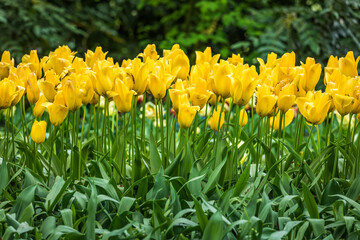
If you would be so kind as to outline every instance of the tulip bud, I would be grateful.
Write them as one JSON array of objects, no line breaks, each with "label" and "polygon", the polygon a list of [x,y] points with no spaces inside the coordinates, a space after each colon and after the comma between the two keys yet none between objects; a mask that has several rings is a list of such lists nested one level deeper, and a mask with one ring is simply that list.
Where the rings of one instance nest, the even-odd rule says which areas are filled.
[{"label": "tulip bud", "polygon": [[45,121],[41,121],[39,122],[35,120],[32,127],[31,132],[30,134],[33,141],[38,144],[43,143],[45,140],[46,134],[46,130],[47,124]]}]

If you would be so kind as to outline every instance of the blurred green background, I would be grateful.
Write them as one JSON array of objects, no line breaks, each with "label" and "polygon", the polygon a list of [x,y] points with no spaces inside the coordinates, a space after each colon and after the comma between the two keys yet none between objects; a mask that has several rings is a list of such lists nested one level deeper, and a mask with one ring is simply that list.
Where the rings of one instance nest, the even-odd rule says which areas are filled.
[{"label": "blurred green background", "polygon": [[312,0],[274,0],[246,0],[242,1],[228,0],[124,0],[54,0],[50,1],[40,0],[0,0],[0,50],[10,50],[17,61],[32,49],[37,49],[41,57],[60,45],[67,44],[72,49],[81,54],[88,49],[93,49],[100,44],[117,62],[125,58],[133,58],[149,43],[155,43],[159,49],[169,48],[175,43],[179,43],[193,62],[195,55],[194,50],[204,50],[206,46],[211,46],[214,52],[219,52],[224,59],[234,53],[240,53],[248,63],[255,64],[257,57],[265,58],[267,54],[272,51],[281,54],[287,51],[296,51],[298,61],[304,61],[307,56],[315,57],[318,62],[325,63],[331,54],[342,56],[349,50],[353,50],[358,56],[360,48],[360,0],[328,0],[324,1]]}]

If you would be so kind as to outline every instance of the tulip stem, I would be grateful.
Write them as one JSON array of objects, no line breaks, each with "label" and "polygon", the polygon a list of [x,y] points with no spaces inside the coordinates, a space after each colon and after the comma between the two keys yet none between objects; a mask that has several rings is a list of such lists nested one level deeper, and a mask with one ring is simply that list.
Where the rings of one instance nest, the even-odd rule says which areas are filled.
[{"label": "tulip stem", "polygon": [[142,152],[145,152],[145,111],[146,105],[145,107],[146,97],[146,93],[143,93],[142,110],[142,121],[141,138],[142,148]]},{"label": "tulip stem", "polygon": [[164,168],[166,168],[166,162],[165,158],[164,143],[164,131],[163,127],[164,129],[163,122],[163,107],[162,100],[160,100],[159,102],[158,100],[159,108],[158,106],[160,118],[161,137],[161,156]]},{"label": "tulip stem", "polygon": [[[51,146],[50,144],[50,154],[49,158],[48,175],[48,185],[50,185],[51,168],[53,155],[54,144],[56,137],[58,129],[58,127],[55,127],[54,129],[54,133],[53,137],[50,142]],[[50,126],[50,134],[52,131],[52,123]]]},{"label": "tulip stem", "polygon": [[344,118],[343,114],[341,117],[341,121],[340,122],[338,135],[337,144],[336,152],[335,156],[335,160],[332,173],[332,178],[334,178],[336,173],[336,170],[338,166],[338,157],[340,149],[340,143],[342,135],[342,127]]},{"label": "tulip stem", "polygon": [[82,123],[81,131],[81,135],[79,147],[79,166],[77,167],[79,167],[78,171],[79,169],[79,175],[78,173],[79,179],[81,175],[82,159],[82,147],[84,127],[86,115],[86,109],[87,111],[86,104],[84,107]]},{"label": "tulip stem", "polygon": [[[280,153],[281,145],[282,133],[283,113],[282,111],[279,112],[280,116],[279,126],[278,135],[278,144],[277,155],[277,159],[280,159]],[[281,161],[280,165],[281,175],[283,172],[283,164]]]},{"label": "tulip stem", "polygon": [[124,179],[124,185],[126,181],[126,153],[127,139],[126,141],[127,129],[126,116],[128,114],[124,113],[123,116],[123,148],[123,155],[121,168],[123,177]]},{"label": "tulip stem", "polygon": [[256,159],[255,178],[257,177],[259,165],[260,163],[260,157],[261,159],[260,152],[260,147],[261,143],[260,145],[261,139],[261,130],[263,118],[261,117],[259,117],[258,124],[258,135],[257,150],[256,157],[257,155]]},{"label": "tulip stem", "polygon": [[169,120],[170,114],[170,94],[168,93],[166,97],[166,143],[167,143],[166,147],[167,153],[167,163],[169,160],[170,150],[170,146],[171,138],[169,137],[170,131],[170,118]]},{"label": "tulip stem", "polygon": [[320,132],[319,127],[320,126],[316,125],[317,133],[318,147],[318,153],[320,159],[321,151],[321,143]]},{"label": "tulip stem", "polygon": [[158,99],[155,99],[155,140],[157,144],[158,138],[158,126],[159,122],[158,109]]},{"label": "tulip stem", "polygon": [[[217,158],[218,150],[218,146],[220,139],[220,132],[221,126],[220,126],[221,121],[221,117],[223,112],[225,100],[223,99],[221,106],[221,108],[218,121],[217,132],[217,136],[215,146],[215,160],[214,164],[215,162],[214,168],[220,163],[216,161],[218,160],[217,159],[221,160],[221,157]],[[217,109],[217,104],[215,110],[216,111]]]}]

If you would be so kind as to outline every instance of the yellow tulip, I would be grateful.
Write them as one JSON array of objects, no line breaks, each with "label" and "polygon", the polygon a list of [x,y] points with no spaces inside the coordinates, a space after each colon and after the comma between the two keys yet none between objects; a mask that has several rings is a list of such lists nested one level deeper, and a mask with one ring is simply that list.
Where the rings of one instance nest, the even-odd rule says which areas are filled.
[{"label": "yellow tulip", "polygon": [[88,67],[90,67],[92,70],[97,61],[101,60],[105,60],[107,53],[106,51],[105,54],[102,50],[102,47],[98,46],[97,48],[96,46],[95,52],[91,51],[92,50],[87,50],[86,54],[85,55],[85,61]]},{"label": "yellow tulip", "polygon": [[[283,118],[281,124],[281,128],[283,129],[285,128],[293,121],[294,117],[294,111],[293,109],[289,109],[283,116]],[[279,130],[280,126],[280,113],[279,113],[275,116],[275,120],[274,117],[270,117],[270,127],[271,127],[276,130]],[[285,122],[285,127],[284,125]]]},{"label": "yellow tulip", "polygon": [[30,103],[33,104],[37,102],[40,96],[40,90],[38,86],[36,74],[32,72],[27,80],[26,85],[26,91],[27,97]]},{"label": "yellow tulip", "polygon": [[6,109],[15,105],[19,102],[25,91],[25,89],[21,87],[15,85],[15,83],[9,79],[6,78],[0,81],[0,109]]},{"label": "yellow tulip", "polygon": [[119,79],[118,78],[115,82],[115,91],[110,93],[110,96],[112,96],[117,108],[118,112],[125,113],[129,112],[131,109],[131,107],[133,96],[135,92],[127,87],[124,82]]},{"label": "yellow tulip", "polygon": [[257,88],[256,97],[257,95],[256,113],[261,117],[265,117],[270,115],[273,113],[275,105],[277,101],[277,96],[275,96],[269,86],[265,85],[262,85]]},{"label": "yellow tulip", "polygon": [[189,90],[190,97],[190,101],[193,106],[199,106],[202,110],[210,98],[211,92],[206,89],[206,81],[200,78],[196,84],[194,84],[194,87],[190,87]]},{"label": "yellow tulip", "polygon": [[96,76],[93,80],[93,85],[95,90],[98,94],[102,96],[106,96],[107,91],[112,91],[114,84],[115,79],[114,66],[111,61],[105,60],[100,60],[95,63],[94,67],[94,71],[96,72],[95,76]]},{"label": "yellow tulip", "polygon": [[331,102],[329,94],[325,93],[320,92],[322,91],[317,91],[314,93],[310,91],[308,91],[305,97],[300,97],[296,99],[296,104],[297,104],[301,114],[304,116],[307,121],[308,122],[316,125],[322,123],[324,120],[328,112],[331,105]]},{"label": "yellow tulip", "polygon": [[49,102],[53,102],[54,100],[55,95],[57,94],[56,87],[59,83],[59,78],[56,73],[52,70],[48,70],[50,71],[45,72],[45,76],[44,79],[39,81],[39,87],[41,91]]},{"label": "yellow tulip", "polygon": [[65,69],[69,66],[70,66],[75,56],[75,52],[72,52],[70,48],[69,47],[64,45],[65,46],[59,46],[54,52],[50,52],[49,56],[47,58],[47,56],[41,59],[41,65],[43,68],[44,72],[49,71],[47,70],[53,69],[54,70],[56,74],[60,76]]},{"label": "yellow tulip", "polygon": [[41,117],[43,114],[45,110],[45,106],[44,108],[43,103],[46,103],[46,99],[44,95],[41,95],[38,101],[37,101],[33,110],[33,113],[35,117]]},{"label": "yellow tulip", "polygon": [[133,90],[139,95],[143,94],[145,91],[148,85],[148,81],[150,69],[150,64],[148,60],[148,62],[143,64],[139,58],[137,58],[132,61],[133,63],[132,70],[133,82],[134,80]]},{"label": "yellow tulip", "polygon": [[200,109],[198,106],[190,106],[190,104],[188,102],[184,104],[180,104],[178,118],[179,125],[181,128],[188,129],[191,125],[196,114]]},{"label": "yellow tulip", "polygon": [[11,67],[14,67],[14,60],[11,56],[9,51],[4,51],[2,54],[1,60],[0,63],[0,80],[9,76],[9,72]]},{"label": "yellow tulip", "polygon": [[[185,90],[183,82],[181,79],[177,79],[174,85],[173,89],[169,89],[169,93],[172,104],[173,109],[177,112],[178,112],[180,104],[179,99],[180,96],[184,95],[187,97],[187,93]],[[187,102],[189,100],[186,98]]]},{"label": "yellow tulip", "polygon": [[36,120],[35,120],[32,126],[31,132],[30,134],[32,139],[35,143],[40,144],[44,142],[45,140],[46,134],[46,130],[47,124],[45,121],[41,121],[39,122]]},{"label": "yellow tulip", "polygon": [[[213,131],[217,131],[217,130],[221,129],[222,126],[224,122],[225,116],[225,112],[221,113],[221,107],[219,106],[217,106],[215,110],[214,110],[212,115],[208,121],[208,123],[210,127]],[[221,114],[221,120],[220,117],[220,112]],[[219,118],[220,120],[220,126],[219,123]]]},{"label": "yellow tulip", "polygon": [[337,82],[331,92],[332,93],[333,101],[335,107],[338,112],[343,116],[344,116],[353,111],[354,107],[356,107],[355,103],[354,92],[357,80],[354,78],[347,77],[343,74],[338,80],[337,78]]},{"label": "yellow tulip", "polygon": [[152,60],[156,60],[160,57],[159,56],[157,53],[155,44],[148,44],[144,50],[142,54],[141,52],[138,56],[142,56],[144,61],[145,62],[146,62],[151,59]]},{"label": "yellow tulip", "polygon": [[240,54],[232,54],[232,57],[230,57],[226,60],[231,64],[236,65],[243,65],[244,61],[244,58],[241,57]]},{"label": "yellow tulip", "polygon": [[280,111],[284,113],[286,112],[294,105],[296,97],[295,94],[296,91],[295,86],[292,82],[291,84],[287,84],[281,88],[281,89],[278,94],[278,98],[277,105]]},{"label": "yellow tulip", "polygon": [[321,73],[322,69],[321,68],[321,64],[319,63],[315,64],[315,59],[313,58],[308,57],[305,64],[303,63],[302,62],[302,67],[305,71],[304,75],[301,77],[300,78],[300,84],[301,88],[305,90],[306,92],[308,91],[312,91],[314,90],[316,85],[319,80]]},{"label": "yellow tulip", "polygon": [[182,49],[181,50],[178,44],[175,44],[172,48],[171,50],[164,51],[164,58],[170,63],[171,67],[171,74],[176,77],[174,78],[179,78],[183,80],[186,80],[188,76],[190,68],[190,63],[189,59]]},{"label": "yellow tulip", "polygon": [[214,73],[214,81],[213,92],[218,96],[222,96],[220,97],[226,98],[230,97],[230,89],[232,88],[233,80],[234,82],[232,75],[232,70],[229,65],[230,64],[224,61],[223,61],[215,68]]},{"label": "yellow tulip", "polygon": [[328,74],[330,74],[331,75],[335,69],[339,69],[339,62],[338,57],[331,55],[328,60],[327,66],[324,68],[325,74],[324,81],[325,79],[325,85],[327,84],[327,80],[326,79]]},{"label": "yellow tulip", "polygon": [[344,116],[348,114],[352,111],[355,102],[353,97],[344,95],[336,94],[337,93],[333,94],[333,99],[336,110],[343,116]]},{"label": "yellow tulip", "polygon": [[154,66],[154,68],[151,74],[150,73],[149,89],[155,99],[160,99],[164,98],[166,94],[166,90],[168,89],[172,82],[174,78],[171,74],[165,72],[165,67],[163,62],[161,61],[157,61]]},{"label": "yellow tulip", "polygon": [[48,110],[50,119],[50,121],[55,127],[60,125],[65,119],[68,113],[69,109],[65,104],[65,99],[63,93],[64,92],[59,91],[55,97],[53,103],[45,103],[41,105],[45,106]]},{"label": "yellow tulip", "polygon": [[241,72],[241,76],[237,77],[235,77],[234,83],[231,89],[230,90],[232,96],[235,104],[239,106],[245,106],[253,95],[256,87],[257,81],[257,74],[255,68],[251,67],[246,69]]},{"label": "yellow tulip", "polygon": [[82,102],[82,104],[86,105],[90,103],[91,102],[93,98],[95,93],[92,82],[89,76],[87,75],[81,75],[79,82],[79,86],[80,90],[79,91],[79,97],[81,98]]},{"label": "yellow tulip", "polygon": [[345,58],[340,58],[339,61],[339,66],[340,72],[346,76],[351,77],[359,76],[358,75],[357,66],[360,59],[360,55],[355,61],[354,53],[351,51],[350,51],[346,54]]},{"label": "yellow tulip", "polygon": [[79,77],[81,77],[81,76],[76,74],[72,74],[70,77],[63,80],[63,92],[65,100],[65,103],[69,110],[74,112],[74,111],[78,110],[81,106],[82,101],[79,90],[77,82]]},{"label": "yellow tulip", "polygon": [[199,65],[204,63],[208,63],[212,66],[219,60],[220,56],[220,54],[215,54],[217,55],[212,56],[212,51],[210,47],[208,47],[203,51],[205,52],[198,51],[194,52],[196,53],[196,65]]},{"label": "yellow tulip", "polygon": [[267,58],[266,65],[263,59],[259,58],[257,58],[257,60],[260,64],[260,71],[261,73],[265,71],[269,68],[273,68],[276,62],[277,58],[277,54],[272,52],[267,55]]},{"label": "yellow tulip", "polygon": [[33,72],[36,74],[37,78],[40,78],[42,74],[41,67],[41,65],[38,57],[37,50],[31,50],[30,53],[30,55],[24,55],[22,58],[22,62],[28,65],[32,72]]},{"label": "yellow tulip", "polygon": [[248,115],[245,109],[241,109],[240,111],[239,124],[242,128],[243,127],[247,124],[248,120]]}]

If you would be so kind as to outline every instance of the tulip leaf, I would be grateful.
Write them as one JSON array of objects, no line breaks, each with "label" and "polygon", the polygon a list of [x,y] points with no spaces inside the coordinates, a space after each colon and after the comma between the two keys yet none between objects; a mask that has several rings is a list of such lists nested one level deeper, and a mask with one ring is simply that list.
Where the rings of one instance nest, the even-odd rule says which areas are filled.
[{"label": "tulip leaf", "polygon": [[315,200],[312,194],[306,184],[303,183],[302,186],[303,188],[304,200],[306,208],[308,211],[311,218],[319,219],[319,214],[317,205]]},{"label": "tulip leaf", "polygon": [[159,152],[158,151],[156,143],[153,135],[151,131],[150,134],[150,166],[151,172],[152,174],[156,174],[159,170],[162,165],[162,163]]}]

